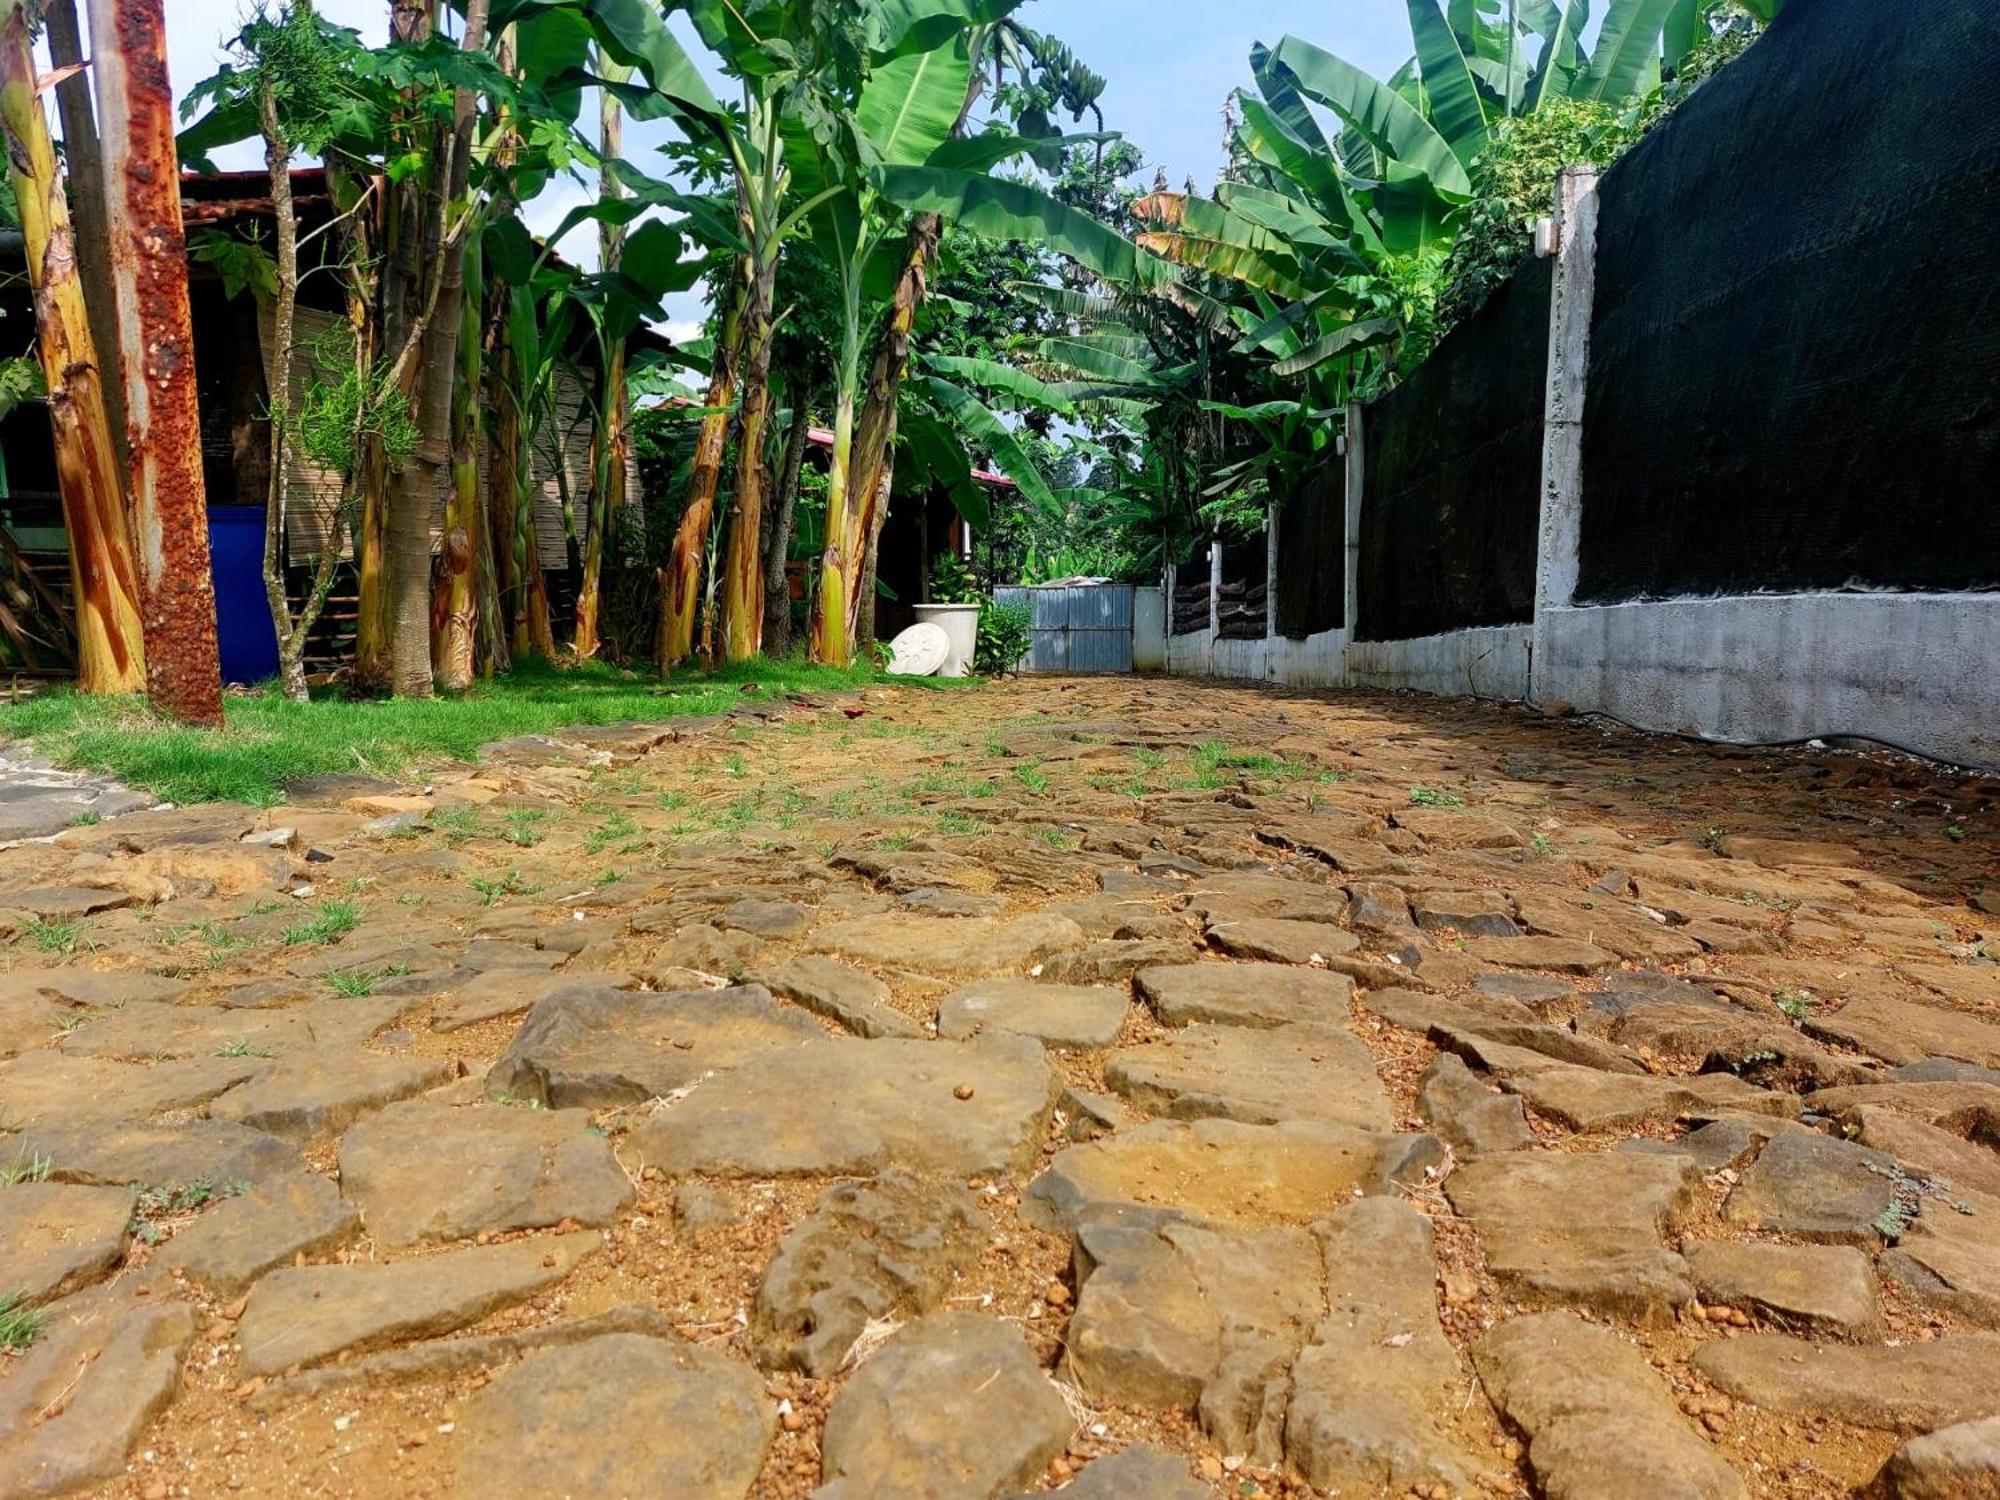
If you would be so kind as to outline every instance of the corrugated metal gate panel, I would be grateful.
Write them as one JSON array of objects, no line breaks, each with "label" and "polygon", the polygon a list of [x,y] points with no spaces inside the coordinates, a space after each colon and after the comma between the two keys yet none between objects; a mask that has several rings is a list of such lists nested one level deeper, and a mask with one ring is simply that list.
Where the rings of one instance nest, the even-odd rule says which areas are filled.
[{"label": "corrugated metal gate panel", "polygon": [[1031,645],[1024,670],[1057,673],[1130,673],[1133,669],[1132,637],[1134,588],[1129,585],[1007,587],[995,590],[995,602],[1026,604],[1032,613]]}]

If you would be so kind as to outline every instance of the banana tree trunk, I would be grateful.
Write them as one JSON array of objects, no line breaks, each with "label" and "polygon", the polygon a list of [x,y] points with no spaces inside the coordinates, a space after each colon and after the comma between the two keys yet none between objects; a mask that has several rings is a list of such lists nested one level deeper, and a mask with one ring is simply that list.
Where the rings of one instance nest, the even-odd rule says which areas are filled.
[{"label": "banana tree trunk", "polygon": [[659,667],[663,673],[685,661],[692,653],[702,590],[703,565],[730,423],[729,410],[735,390],[748,268],[740,265],[738,283],[717,342],[705,404],[711,410],[701,421],[689,482],[688,500],[678,525],[669,564],[663,575],[658,650]]},{"label": "banana tree trunk", "polygon": [[[626,348],[622,338],[605,351],[592,450],[593,485],[587,509],[582,571],[575,616],[574,653],[579,660],[593,658],[600,648],[599,619],[604,555],[609,528],[622,509],[624,496]],[[600,90],[600,202],[623,196],[614,165],[622,154],[622,111],[617,96],[608,89]],[[619,270],[625,238],[624,226],[605,221],[599,225],[600,265],[607,273]],[[628,71],[611,59],[600,57],[598,66],[620,82]]]},{"label": "banana tree trunk", "polygon": [[788,654],[791,642],[792,611],[786,571],[797,499],[810,430],[810,414],[801,388],[794,384],[794,409],[777,483],[775,487],[763,537],[764,570],[763,649],[774,657]]},{"label": "banana tree trunk", "polygon": [[478,618],[476,574],[482,551],[476,540],[483,532],[478,481],[478,400],[480,385],[480,309],[483,301],[481,260],[476,244],[465,253],[465,283],[450,414],[450,491],[445,516],[439,596],[433,611],[442,619],[434,667],[438,686],[446,692],[461,693],[471,686],[474,674]]},{"label": "banana tree trunk", "polygon": [[120,339],[119,366],[126,390],[128,477],[149,699],[155,707],[186,723],[219,728],[223,722],[214,597],[211,573],[178,162],[162,0],[92,0],[90,11],[105,176],[107,236]]},{"label": "banana tree trunk", "polygon": [[843,378],[836,398],[835,437],[829,479],[825,529],[826,537],[812,619],[808,657],[815,663],[844,667],[852,664],[852,601],[858,593],[859,575],[865,537],[848,501],[855,418],[854,381]]},{"label": "banana tree trunk", "polygon": [[901,383],[907,371],[914,316],[926,297],[928,265],[938,243],[942,223],[936,214],[921,214],[912,218],[907,232],[905,261],[898,278],[892,304],[874,352],[865,402],[857,425],[854,460],[855,493],[871,508],[881,492],[881,477],[887,465],[888,445],[893,433]]},{"label": "banana tree trunk", "polygon": [[887,458],[880,470],[875,501],[869,527],[854,632],[857,649],[864,654],[871,653],[877,641],[876,618],[879,548],[881,537],[887,517],[893,481],[893,458],[894,418],[892,413],[888,445],[884,445]]},{"label": "banana tree trunk", "polygon": [[774,334],[775,260],[759,269],[745,317],[745,335],[748,351],[743,384],[736,484],[732,504],[723,584],[724,660],[737,663],[755,657],[761,649],[764,617],[761,534],[768,483],[765,443],[770,407],[770,367]]},{"label": "banana tree trunk", "polygon": [[137,574],[98,356],[78,270],[76,243],[43,109],[38,101],[27,11],[21,0],[0,4],[0,111],[9,141],[10,176],[19,207],[74,583],[79,687],[85,693],[138,693],[146,682]]}]

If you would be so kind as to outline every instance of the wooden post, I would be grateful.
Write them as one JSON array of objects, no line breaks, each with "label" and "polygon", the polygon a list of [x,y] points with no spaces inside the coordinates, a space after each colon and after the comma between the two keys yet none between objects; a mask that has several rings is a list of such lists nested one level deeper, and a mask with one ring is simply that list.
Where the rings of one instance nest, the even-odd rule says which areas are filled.
[{"label": "wooden post", "polygon": [[222,723],[219,665],[178,167],[162,0],[90,0],[90,14],[105,183],[105,210],[127,420],[128,472],[150,696],[156,707],[188,723],[219,728]]},{"label": "wooden post", "polygon": [[1572,605],[1578,580],[1581,512],[1581,443],[1594,289],[1598,168],[1576,165],[1563,171],[1555,188],[1556,249],[1551,284],[1548,360],[1545,390],[1544,429],[1530,700],[1541,700],[1538,680],[1544,666],[1550,612]]}]

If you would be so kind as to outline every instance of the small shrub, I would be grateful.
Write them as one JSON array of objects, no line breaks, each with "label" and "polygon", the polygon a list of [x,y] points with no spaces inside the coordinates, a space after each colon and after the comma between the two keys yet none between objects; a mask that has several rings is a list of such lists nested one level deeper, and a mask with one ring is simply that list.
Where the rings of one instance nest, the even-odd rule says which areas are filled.
[{"label": "small shrub", "polygon": [[1027,605],[1018,603],[996,604],[990,602],[982,609],[977,632],[974,666],[980,673],[990,676],[1004,676],[1016,673],[1031,644],[1032,612]]}]

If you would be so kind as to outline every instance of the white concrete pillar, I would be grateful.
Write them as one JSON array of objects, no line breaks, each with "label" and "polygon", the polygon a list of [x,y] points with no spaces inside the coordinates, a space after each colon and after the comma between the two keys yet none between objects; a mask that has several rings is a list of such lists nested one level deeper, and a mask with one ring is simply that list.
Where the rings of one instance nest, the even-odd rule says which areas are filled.
[{"label": "white concrete pillar", "polygon": [[1577,165],[1562,171],[1555,188],[1555,259],[1552,267],[1536,585],[1535,628],[1530,697],[1541,701],[1538,681],[1545,654],[1547,613],[1572,605],[1578,580],[1581,508],[1581,443],[1594,293],[1598,168]]},{"label": "white concrete pillar", "polygon": [[1216,672],[1216,648],[1219,637],[1220,579],[1223,555],[1223,542],[1217,533],[1212,536],[1210,548],[1209,589],[1209,620],[1206,676],[1213,676]]}]

